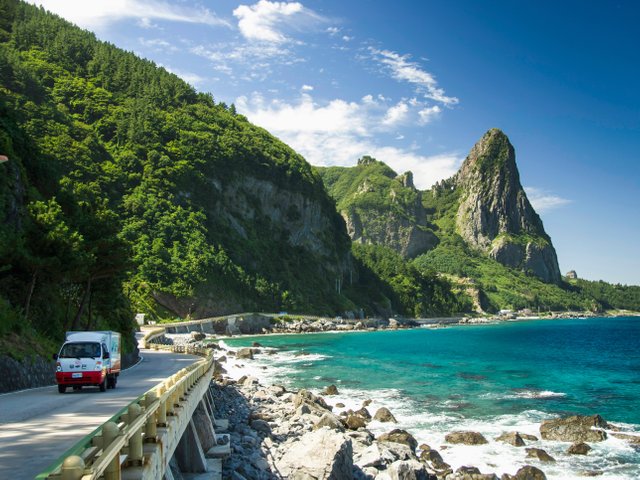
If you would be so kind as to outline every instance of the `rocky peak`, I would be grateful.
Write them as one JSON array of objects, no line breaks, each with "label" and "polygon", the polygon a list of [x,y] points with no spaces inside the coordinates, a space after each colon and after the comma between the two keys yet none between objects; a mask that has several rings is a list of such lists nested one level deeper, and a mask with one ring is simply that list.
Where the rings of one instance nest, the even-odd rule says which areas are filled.
[{"label": "rocky peak", "polygon": [[402,184],[404,187],[414,189],[415,191],[415,188],[413,180],[413,173],[410,171],[408,171],[403,174],[396,177]]},{"label": "rocky peak", "polygon": [[517,168],[514,149],[506,135],[498,129],[490,129],[471,150],[460,170],[454,178],[454,183],[461,191],[460,203],[457,214],[456,223],[458,232],[470,245],[485,252],[503,264],[528,271],[547,282],[557,283],[561,278],[555,251],[539,217],[532,207],[520,182],[519,173]]}]

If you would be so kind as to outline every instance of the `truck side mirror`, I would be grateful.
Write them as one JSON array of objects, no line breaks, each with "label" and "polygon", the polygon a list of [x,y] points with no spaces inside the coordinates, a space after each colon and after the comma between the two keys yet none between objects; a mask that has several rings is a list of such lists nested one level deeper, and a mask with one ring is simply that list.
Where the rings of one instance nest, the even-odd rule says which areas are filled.
[{"label": "truck side mirror", "polygon": [[105,351],[103,355],[103,359],[109,359],[110,357],[110,355],[108,351]]},{"label": "truck side mirror", "polygon": [[55,353],[52,355],[52,359],[55,360],[59,359],[58,358],[58,354],[56,353]]}]

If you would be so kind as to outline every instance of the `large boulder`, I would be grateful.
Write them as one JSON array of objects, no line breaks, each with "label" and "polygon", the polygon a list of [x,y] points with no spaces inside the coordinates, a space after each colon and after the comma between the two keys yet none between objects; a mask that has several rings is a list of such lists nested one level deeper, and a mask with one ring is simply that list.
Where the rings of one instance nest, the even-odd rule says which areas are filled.
[{"label": "large boulder", "polygon": [[325,388],[322,393],[324,395],[338,395],[339,392],[338,391],[337,387],[334,385],[330,385],[326,387]]},{"label": "large boulder", "polygon": [[506,474],[502,475],[501,480],[546,480],[546,476],[543,471],[533,466],[527,465],[518,470],[516,474],[512,475]]},{"label": "large boulder", "polygon": [[349,414],[344,420],[344,424],[348,429],[353,430],[357,430],[366,427],[367,423],[366,419],[359,415],[355,414]]},{"label": "large boulder", "polygon": [[353,453],[351,440],[343,434],[323,428],[304,435],[296,442],[291,445],[280,459],[276,461],[276,467],[282,476],[291,479],[342,480],[353,480],[353,462],[352,457]]},{"label": "large boulder", "polygon": [[318,397],[309,391],[302,388],[296,395],[292,397],[292,401],[296,409],[304,404],[308,405],[312,410],[326,410],[331,411],[332,407],[327,404],[322,397]]},{"label": "large boulder", "polygon": [[388,467],[386,472],[391,480],[430,480],[430,476],[426,470],[425,465],[415,460],[400,460],[393,463]]},{"label": "large boulder", "polygon": [[415,438],[409,433],[404,430],[400,429],[395,429],[389,432],[384,433],[377,437],[377,441],[400,443],[409,446],[413,452],[417,448],[418,444]]},{"label": "large boulder", "polygon": [[527,458],[536,458],[543,462],[555,462],[556,460],[548,454],[545,450],[536,448],[526,448]]},{"label": "large boulder", "polygon": [[517,432],[511,432],[505,433],[496,438],[496,441],[500,441],[517,447],[524,446],[525,443],[521,435]]},{"label": "large boulder", "polygon": [[610,427],[600,415],[587,416],[577,415],[568,417],[543,421],[540,427],[541,437],[546,440],[550,440],[572,442],[599,442],[605,440],[607,436],[606,432],[602,429]]},{"label": "large boulder", "polygon": [[454,474],[450,474],[446,476],[446,480],[498,480],[498,477],[494,473],[488,474],[482,474],[477,467],[461,466],[456,471]]},{"label": "large boulder", "polygon": [[372,420],[376,420],[382,422],[388,422],[397,423],[397,421],[393,414],[390,411],[390,410],[385,407],[380,407],[375,413]]},{"label": "large boulder", "polygon": [[335,415],[329,412],[327,412],[315,423],[313,428],[316,430],[323,427],[327,427],[333,430],[344,431],[344,428],[339,418]]},{"label": "large boulder", "polygon": [[583,442],[576,442],[569,447],[567,451],[568,454],[577,455],[587,455],[591,448],[589,445]]},{"label": "large boulder", "polygon": [[459,431],[450,433],[445,436],[445,441],[449,443],[457,444],[474,445],[478,445],[487,444],[488,442],[485,437],[481,434],[477,432],[465,431]]},{"label": "large boulder", "polygon": [[438,451],[431,449],[427,450],[423,450],[420,455],[420,461],[426,464],[439,476],[446,476],[447,474],[452,472],[451,467],[448,463],[444,462],[443,458]]},{"label": "large boulder", "polygon": [[253,349],[251,348],[240,348],[236,353],[236,358],[239,359],[253,359]]}]

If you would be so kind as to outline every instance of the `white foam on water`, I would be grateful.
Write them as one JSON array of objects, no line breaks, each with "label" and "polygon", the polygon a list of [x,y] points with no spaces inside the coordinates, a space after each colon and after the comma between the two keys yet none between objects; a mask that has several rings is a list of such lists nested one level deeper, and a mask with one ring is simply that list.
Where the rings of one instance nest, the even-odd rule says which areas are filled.
[{"label": "white foam on water", "polygon": [[[482,473],[513,474],[524,465],[533,465],[543,470],[549,480],[584,480],[584,473],[590,471],[603,472],[597,478],[605,480],[628,480],[640,478],[640,453],[627,442],[609,435],[607,441],[590,444],[592,451],[587,455],[569,455],[565,453],[571,443],[546,441],[526,441],[527,447],[542,448],[556,459],[556,463],[545,463],[526,457],[525,447],[516,447],[494,440],[503,433],[516,431],[540,437],[539,429],[541,422],[555,416],[539,410],[529,410],[516,414],[509,414],[479,418],[466,418],[462,412],[433,410],[450,404],[455,406],[456,400],[435,400],[431,405],[426,401],[422,403],[407,398],[402,390],[390,388],[372,391],[361,389],[339,387],[338,395],[324,396],[326,402],[334,407],[333,412],[337,414],[349,409],[354,410],[361,408],[365,400],[372,401],[367,408],[372,415],[381,407],[387,407],[398,420],[397,424],[372,421],[366,427],[376,435],[398,428],[407,430],[415,437],[419,444],[426,443],[440,452],[445,462],[449,463],[454,470],[464,465],[478,467]],[[257,377],[264,385],[279,384],[295,389],[290,376],[306,363],[321,361],[329,357],[320,354],[302,355],[297,356],[295,351],[277,351],[271,355],[264,353],[256,355],[253,360],[239,360],[229,355],[226,367],[229,377],[237,379],[244,375]],[[531,399],[557,398],[567,395],[561,392],[523,389],[502,394],[485,394],[480,397],[492,399],[516,398]],[[474,431],[483,434],[489,443],[485,445],[473,446],[446,444],[445,435],[455,431]],[[640,425],[626,424],[617,424],[623,433],[640,435]],[[334,406],[339,403],[345,404],[341,409]],[[320,380],[322,376],[315,376],[314,380]],[[338,378],[334,383],[341,384]]]}]

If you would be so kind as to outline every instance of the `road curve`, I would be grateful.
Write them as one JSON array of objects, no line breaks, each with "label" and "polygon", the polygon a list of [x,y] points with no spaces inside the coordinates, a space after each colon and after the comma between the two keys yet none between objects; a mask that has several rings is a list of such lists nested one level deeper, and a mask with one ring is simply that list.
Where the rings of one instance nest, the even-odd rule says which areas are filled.
[{"label": "road curve", "polygon": [[59,456],[133,400],[169,376],[192,363],[200,357],[159,351],[144,350],[140,353],[144,358],[139,364],[121,373],[116,389],[99,392],[98,388],[86,387],[79,391],[68,389],[66,394],[59,394],[56,386],[46,387],[0,395],[0,479],[32,479],[53,463]]}]

